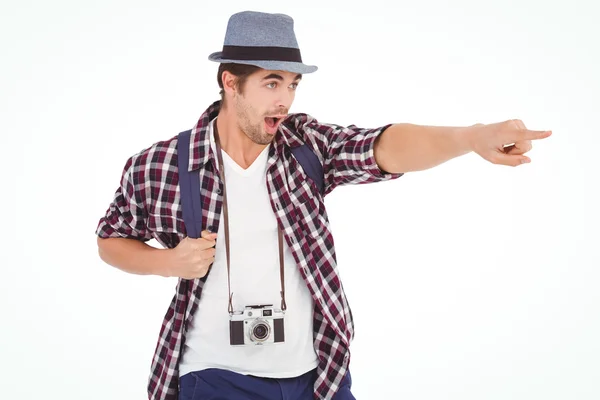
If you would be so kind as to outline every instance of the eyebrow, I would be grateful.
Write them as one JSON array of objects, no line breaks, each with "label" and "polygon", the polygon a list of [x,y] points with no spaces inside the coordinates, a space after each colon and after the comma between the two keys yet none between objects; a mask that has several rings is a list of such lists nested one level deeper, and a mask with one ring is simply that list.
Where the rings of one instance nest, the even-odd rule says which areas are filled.
[{"label": "eyebrow", "polygon": [[[275,79],[281,81],[285,80],[284,79],[281,75],[275,73],[271,73],[262,79],[262,80]],[[302,74],[298,74],[294,79],[294,81],[298,81],[302,79]]]}]

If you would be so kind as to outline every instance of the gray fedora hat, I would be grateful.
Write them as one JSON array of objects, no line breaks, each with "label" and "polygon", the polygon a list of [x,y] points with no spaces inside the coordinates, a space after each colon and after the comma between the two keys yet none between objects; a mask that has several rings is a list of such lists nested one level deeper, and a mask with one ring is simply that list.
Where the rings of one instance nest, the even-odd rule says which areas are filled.
[{"label": "gray fedora hat", "polygon": [[244,11],[232,15],[228,23],[222,51],[213,53],[208,57],[210,61],[222,63],[233,63],[254,65],[264,69],[273,70],[280,70],[303,74],[315,72],[318,68],[314,66],[303,64],[299,48],[294,31],[294,21],[290,16],[283,14],[274,14],[251,11]]}]

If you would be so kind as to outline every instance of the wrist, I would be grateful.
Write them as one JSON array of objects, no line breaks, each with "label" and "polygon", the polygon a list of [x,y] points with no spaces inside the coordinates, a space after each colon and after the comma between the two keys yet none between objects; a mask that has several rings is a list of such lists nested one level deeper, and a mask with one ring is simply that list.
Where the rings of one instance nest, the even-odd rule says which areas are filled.
[{"label": "wrist", "polygon": [[172,253],[173,249],[155,249],[157,250],[150,255],[152,259],[148,261],[154,266],[153,270],[153,274],[159,276],[168,278],[172,276]]},{"label": "wrist", "polygon": [[466,154],[471,152],[475,150],[476,137],[480,136],[481,129],[486,125],[482,124],[474,124],[474,125],[458,128],[456,136],[457,136],[457,143],[461,153]]}]

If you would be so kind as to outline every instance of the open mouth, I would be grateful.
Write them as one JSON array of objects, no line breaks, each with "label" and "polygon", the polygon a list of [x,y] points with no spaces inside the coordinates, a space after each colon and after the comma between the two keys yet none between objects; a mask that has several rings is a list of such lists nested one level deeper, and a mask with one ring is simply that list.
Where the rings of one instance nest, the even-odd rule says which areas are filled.
[{"label": "open mouth", "polygon": [[272,127],[277,125],[282,119],[283,118],[275,117],[266,117],[265,120],[267,124],[267,125]]},{"label": "open mouth", "polygon": [[284,118],[285,117],[266,117],[265,120],[266,129],[268,133],[273,134],[277,131],[279,125]]}]

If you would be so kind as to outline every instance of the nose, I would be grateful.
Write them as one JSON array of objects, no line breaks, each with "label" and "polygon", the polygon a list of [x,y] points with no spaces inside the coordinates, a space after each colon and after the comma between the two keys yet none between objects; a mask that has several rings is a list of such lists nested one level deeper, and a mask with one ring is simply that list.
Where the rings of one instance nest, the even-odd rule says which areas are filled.
[{"label": "nose", "polygon": [[279,95],[277,99],[276,106],[278,109],[289,110],[293,102],[294,98],[294,93],[293,91],[288,89],[289,88],[285,88],[280,91],[279,90]]}]

